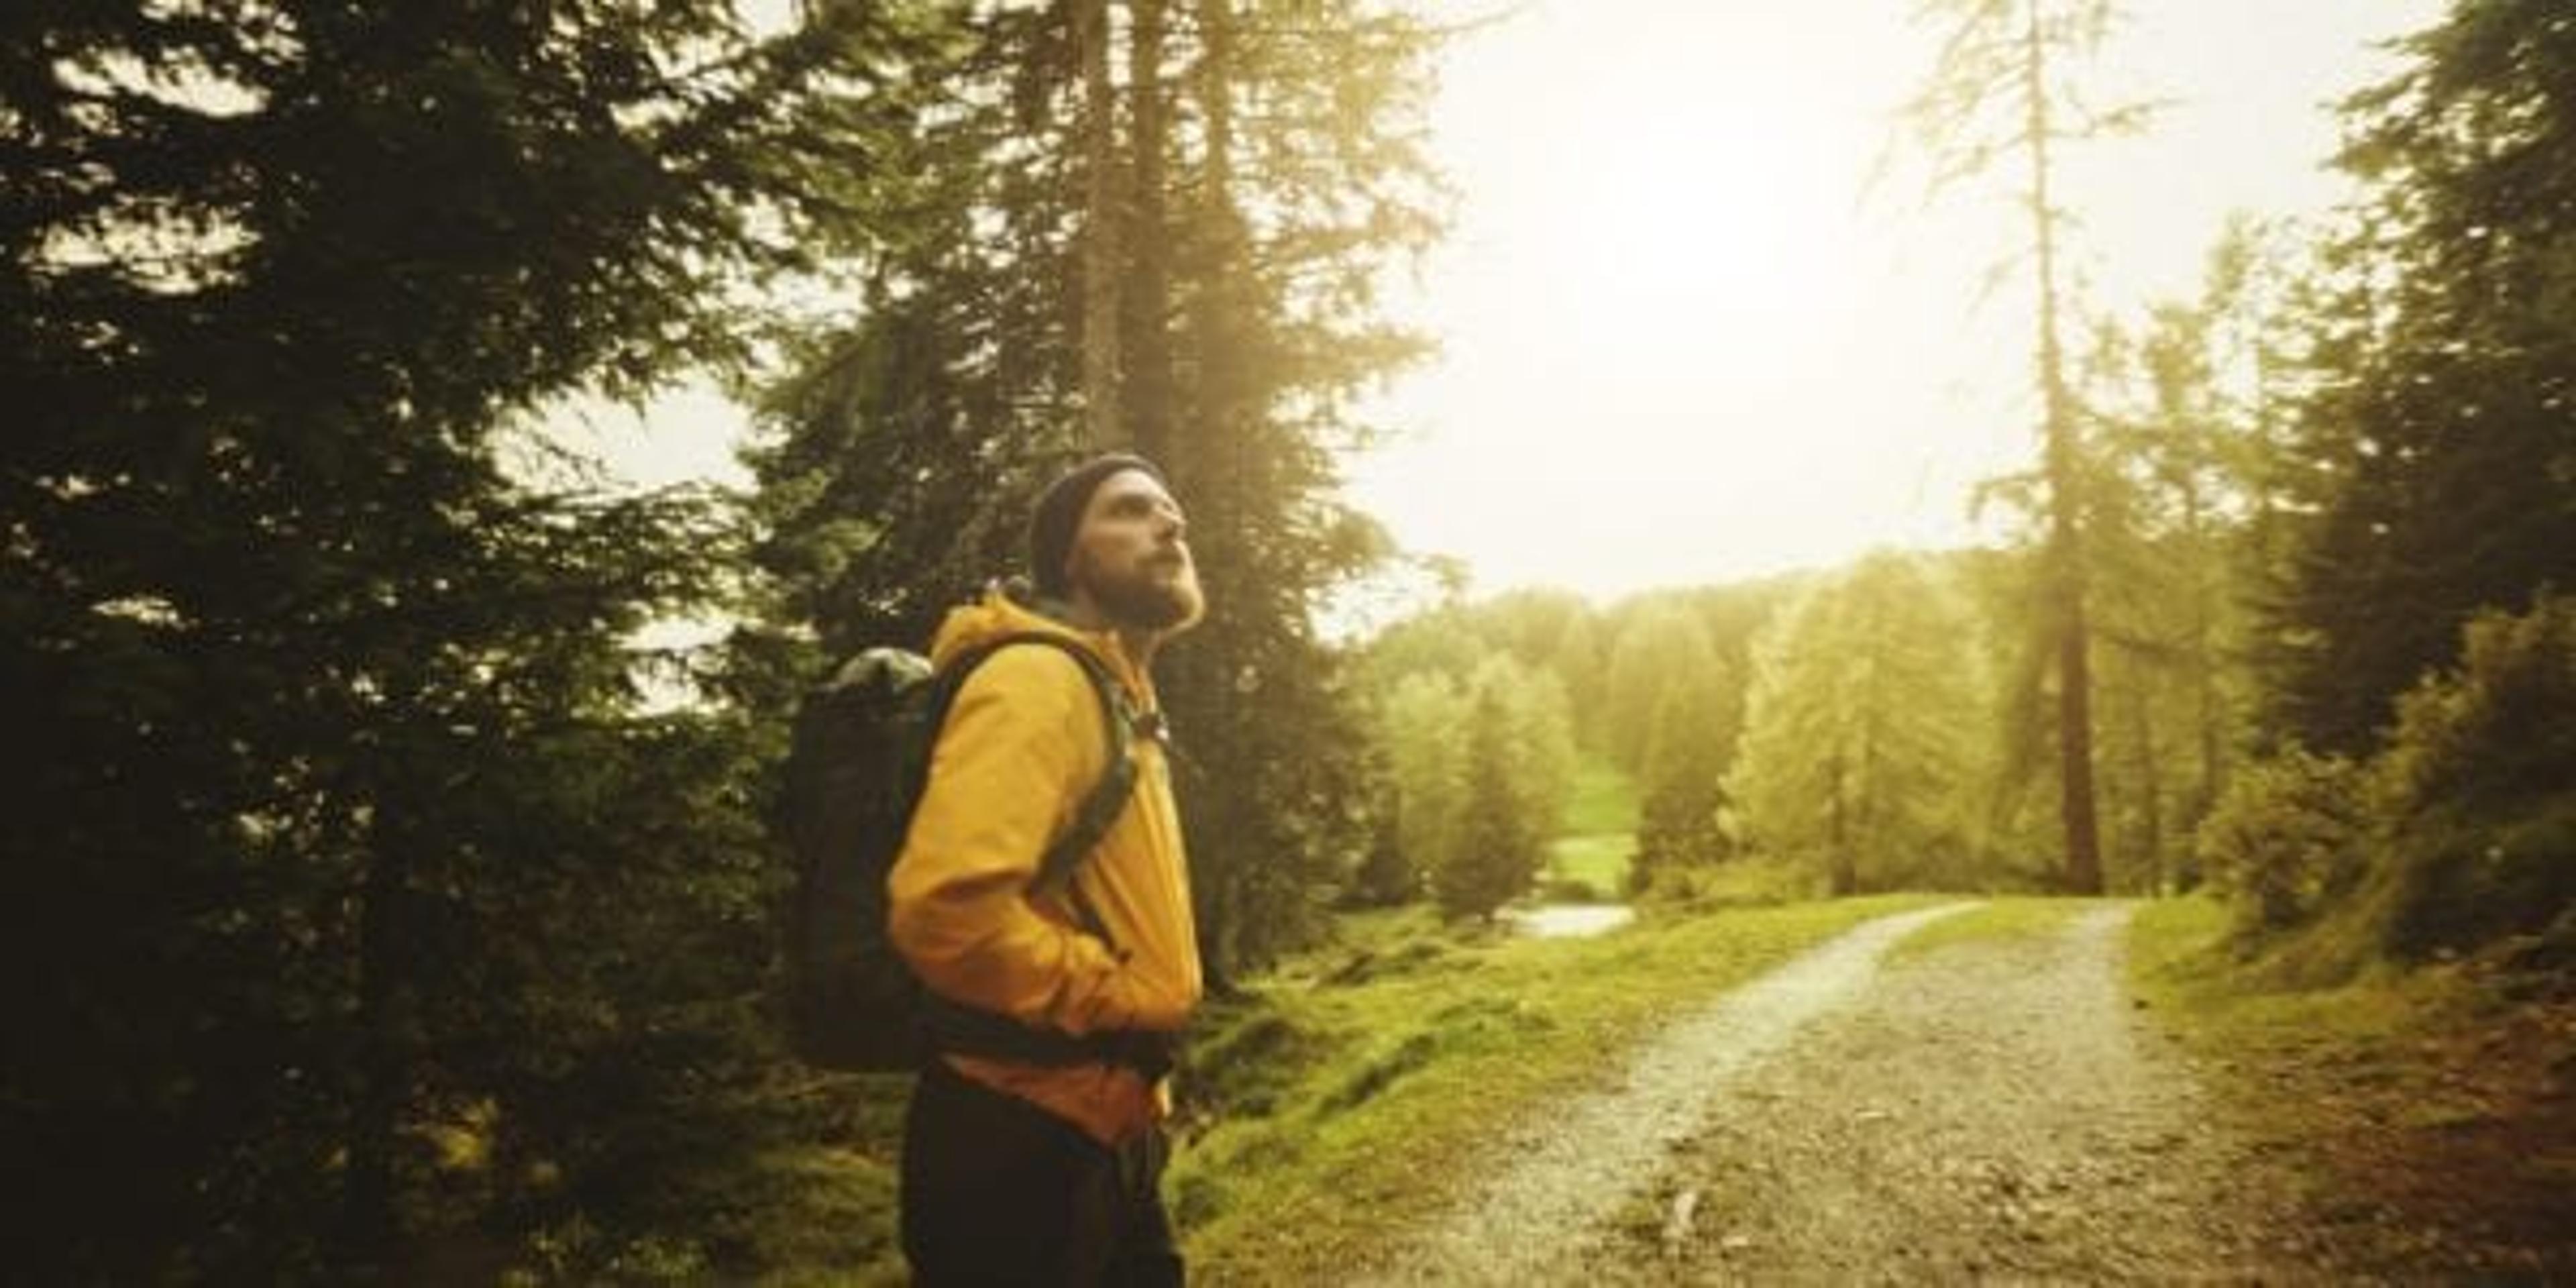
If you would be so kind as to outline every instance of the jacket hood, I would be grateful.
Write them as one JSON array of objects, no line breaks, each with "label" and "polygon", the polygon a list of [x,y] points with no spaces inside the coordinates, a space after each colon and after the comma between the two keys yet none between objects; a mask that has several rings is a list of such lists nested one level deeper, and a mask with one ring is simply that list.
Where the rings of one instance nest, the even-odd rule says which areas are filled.
[{"label": "jacket hood", "polygon": [[935,634],[931,650],[932,664],[943,667],[963,653],[979,645],[1012,633],[1046,633],[1071,640],[1104,662],[1132,693],[1150,702],[1152,688],[1144,675],[1130,660],[1114,632],[1083,632],[1050,612],[1050,604],[996,583],[978,601],[952,609]]}]

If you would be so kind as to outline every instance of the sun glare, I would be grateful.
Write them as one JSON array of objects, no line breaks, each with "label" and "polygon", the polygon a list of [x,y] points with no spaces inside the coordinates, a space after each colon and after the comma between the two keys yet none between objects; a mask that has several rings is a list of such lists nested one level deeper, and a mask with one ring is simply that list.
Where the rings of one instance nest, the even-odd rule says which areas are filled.
[{"label": "sun glare", "polygon": [[1583,365],[1633,378],[1713,363],[1760,371],[1800,352],[1795,337],[1831,308],[1837,216],[1833,177],[1817,173],[1824,150],[1803,130],[1768,129],[1763,123],[1807,116],[1806,105],[1770,86],[1748,85],[1723,95],[1693,94],[1687,85],[1650,81],[1588,99],[1534,157],[1555,179],[1521,193],[1525,208],[1497,212],[1497,218],[1522,222],[1513,237],[1528,247],[1549,299],[1566,303]]},{"label": "sun glare", "polygon": [[[1441,340],[1442,358],[1389,393],[1373,418],[1400,437],[1354,463],[1352,495],[1415,550],[1463,557],[1482,591],[1538,582],[1601,596],[1840,563],[1878,544],[1943,546],[1979,538],[1967,501],[1977,481],[2026,466],[2032,437],[2026,288],[2014,279],[1989,295],[1987,276],[2012,253],[2013,175],[1923,206],[1912,176],[1869,187],[1900,104],[1931,62],[1931,39],[1906,0],[1706,3],[1695,0],[1526,0],[1450,49],[1432,119],[1435,152],[1459,194],[1456,227],[1423,276],[1409,315]],[[2175,0],[2152,8],[2103,59],[2119,93],[2139,87],[2178,99],[2146,137],[2105,145],[2066,167],[2083,219],[2067,257],[2092,310],[2121,311],[2194,288],[2199,266],[2230,211],[2314,212],[2336,191],[2318,179],[2334,133],[2326,103],[2366,82],[2373,41],[2406,29],[2430,0],[2245,11],[2222,0]],[[1492,0],[1447,0],[1461,19],[1492,16]],[[2261,56],[2210,47],[2217,30],[2233,32]]]},{"label": "sun glare", "polygon": [[[1874,256],[1861,252],[1861,190],[1883,105],[1870,79],[1800,55],[1821,28],[1790,30],[1781,14],[1655,11],[1652,21],[1610,22],[1555,5],[1527,12],[1525,39],[1553,56],[1530,64],[1512,50],[1460,50],[1441,128],[1463,199],[1457,234],[1425,289],[1429,324],[1445,338],[1444,361],[1400,395],[1393,421],[1421,432],[1360,471],[1361,501],[1393,511],[1403,535],[1422,547],[1466,553],[1484,585],[1549,580],[1599,594],[1706,578],[1715,565],[1759,572],[1832,558],[1855,543],[1853,507],[1817,503],[1820,490],[1855,486],[1850,468],[1869,453],[1839,440],[1846,426],[1875,419],[1822,405],[1852,399],[1851,349]],[[1502,101],[1513,116],[1501,145],[1489,144]],[[1862,509],[1858,522],[1879,525],[1883,505]]]}]

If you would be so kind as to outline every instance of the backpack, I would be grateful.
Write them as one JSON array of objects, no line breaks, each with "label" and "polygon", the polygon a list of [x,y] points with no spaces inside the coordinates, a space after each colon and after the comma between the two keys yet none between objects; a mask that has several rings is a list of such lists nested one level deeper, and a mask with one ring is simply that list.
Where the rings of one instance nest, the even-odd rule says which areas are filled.
[{"label": "backpack", "polygon": [[[1003,648],[1023,644],[1054,646],[1077,659],[1101,703],[1110,767],[1042,858],[1031,891],[1069,890],[1075,870],[1127,804],[1137,773],[1129,752],[1134,714],[1124,689],[1092,653],[1062,636],[1027,631],[977,645],[940,670],[906,649],[872,648],[850,659],[799,704],[786,771],[785,830],[799,872],[788,919],[787,1024],[790,1047],[803,1062],[835,1071],[883,1072],[916,1069],[935,1052],[951,1051],[1053,1065],[1124,1059],[1134,1035],[1070,1036],[950,1002],[923,988],[888,937],[888,877],[926,783],[932,752],[956,695],[977,666]],[[1109,939],[1088,902],[1076,895],[1074,904],[1087,932]]]}]

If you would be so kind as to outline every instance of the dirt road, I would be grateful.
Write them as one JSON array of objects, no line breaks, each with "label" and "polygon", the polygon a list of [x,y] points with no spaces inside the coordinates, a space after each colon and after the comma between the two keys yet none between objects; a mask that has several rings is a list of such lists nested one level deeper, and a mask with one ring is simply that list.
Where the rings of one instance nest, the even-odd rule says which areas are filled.
[{"label": "dirt road", "polygon": [[1610,1088],[1535,1122],[1508,1127],[1506,1158],[1473,1198],[1377,1276],[1393,1283],[1946,1282],[1980,1278],[2121,1281],[2310,1277],[2274,1196],[2248,1189],[2241,1149],[2215,1131],[2184,1058],[2140,1024],[2119,982],[2120,935],[2130,909],[2106,904],[2047,935],[1973,939],[1886,961],[1903,935],[1956,906],[1874,921],[1715,1004],[1633,1057]]}]

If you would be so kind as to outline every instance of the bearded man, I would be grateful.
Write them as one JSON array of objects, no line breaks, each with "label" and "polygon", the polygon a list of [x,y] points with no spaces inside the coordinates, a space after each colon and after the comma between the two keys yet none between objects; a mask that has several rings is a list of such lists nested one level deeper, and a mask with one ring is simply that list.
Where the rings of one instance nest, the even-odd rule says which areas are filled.
[{"label": "bearded man", "polygon": [[[1150,666],[1163,642],[1197,622],[1205,609],[1181,509],[1155,465],[1123,453],[1090,460],[1051,484],[1029,522],[1030,597],[999,589],[948,616],[932,646],[935,665],[1011,636],[1047,635],[1056,647],[1001,647],[966,677],[935,745],[926,786],[890,878],[889,935],[933,999],[1072,1040],[1063,1056],[1034,1059],[943,1051],[924,1069],[907,1117],[901,1184],[903,1249],[919,1284],[1179,1284],[1185,1277],[1161,1194],[1172,1047],[1201,994],[1201,974],[1183,844]],[[1134,788],[1061,889],[1037,881],[1042,859],[1107,772],[1120,744],[1134,762]]]}]

